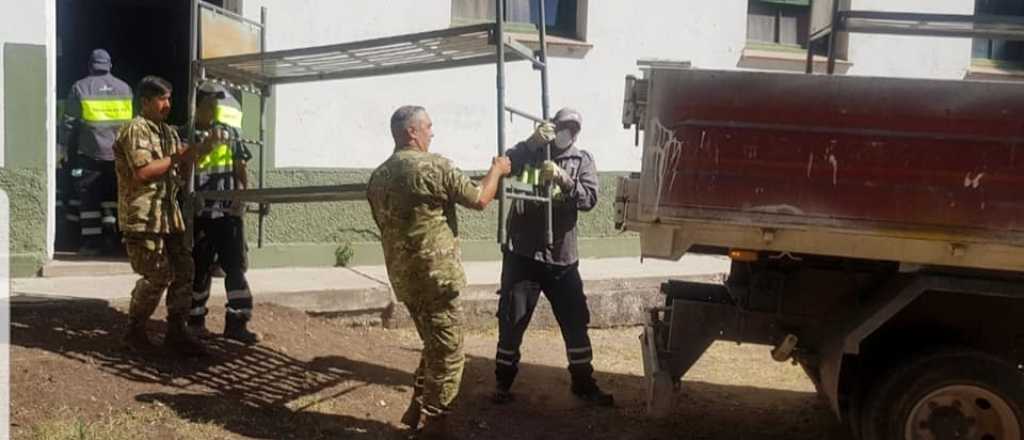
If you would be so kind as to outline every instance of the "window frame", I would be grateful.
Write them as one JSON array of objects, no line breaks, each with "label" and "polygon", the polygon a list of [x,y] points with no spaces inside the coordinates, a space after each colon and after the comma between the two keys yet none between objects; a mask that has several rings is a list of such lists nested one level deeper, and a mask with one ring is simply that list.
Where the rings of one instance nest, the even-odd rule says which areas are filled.
[{"label": "window frame", "polygon": [[[746,41],[747,47],[754,47],[761,49],[786,51],[801,50],[806,50],[807,44],[807,34],[810,24],[810,3],[799,0],[788,1],[784,0],[748,0],[746,18]],[[773,26],[773,32],[772,41],[753,39],[751,35],[751,17],[754,4],[760,4],[766,7],[774,7]],[[794,17],[796,25],[794,32],[796,39],[796,44],[782,43],[783,31],[783,22],[785,17]],[[791,12],[795,12],[799,8],[803,8],[800,14],[785,15],[787,8]]]},{"label": "window frame", "polygon": [[[971,55],[971,62],[972,66],[986,67],[1001,70],[1013,71],[1024,70],[1024,41],[1011,41],[980,38],[976,38],[972,40]],[[989,5],[995,10],[984,10],[983,3],[990,1],[994,2],[1006,0],[975,0],[974,14],[979,15],[998,15],[1024,17],[1024,4],[1017,4],[1017,13],[1002,11],[1001,4]],[[1014,58],[996,58],[994,45],[999,42],[1014,46],[1017,53]],[[987,56],[977,57],[977,49],[979,44],[987,44]]]},{"label": "window frame", "polygon": [[[575,2],[575,13],[574,22],[571,28],[561,28],[557,25],[547,25],[547,35],[571,40],[586,41],[587,12],[589,8],[589,0],[559,0]],[[493,4],[493,0],[452,0],[451,5],[450,22],[452,26],[462,26],[482,23],[493,22],[493,18],[465,17],[459,9],[459,1],[466,1],[487,2]],[[510,21],[505,21],[505,31],[513,33],[534,34],[538,32],[537,26],[534,22]],[[518,0],[532,3],[533,0]]]}]

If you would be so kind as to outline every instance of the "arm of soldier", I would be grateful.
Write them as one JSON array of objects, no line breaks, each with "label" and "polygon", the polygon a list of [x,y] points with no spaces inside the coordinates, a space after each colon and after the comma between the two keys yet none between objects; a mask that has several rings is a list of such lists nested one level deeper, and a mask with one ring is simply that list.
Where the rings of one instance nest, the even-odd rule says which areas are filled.
[{"label": "arm of soldier", "polygon": [[[166,174],[175,166],[181,167],[183,171],[187,171],[189,167],[193,165],[197,157],[202,157],[209,153],[213,147],[222,141],[221,135],[215,130],[201,142],[193,146],[186,144],[177,152],[163,158],[155,159],[151,147],[141,148],[136,146],[140,145],[139,140],[128,139],[128,153],[135,171],[135,178],[141,182],[148,182],[156,179]],[[148,145],[148,140],[144,142]]]},{"label": "arm of soldier", "polygon": [[506,157],[495,157],[488,172],[477,186],[470,178],[457,169],[451,168],[447,171],[445,180],[446,188],[450,198],[459,204],[477,210],[484,210],[495,197],[502,177],[509,174],[511,170],[511,161]]},{"label": "arm of soldier", "polygon": [[584,212],[592,210],[597,204],[598,196],[599,182],[595,163],[593,158],[589,152],[585,151],[581,151],[582,155],[582,159],[577,177],[572,183],[569,193],[569,197],[575,201],[577,209]]}]

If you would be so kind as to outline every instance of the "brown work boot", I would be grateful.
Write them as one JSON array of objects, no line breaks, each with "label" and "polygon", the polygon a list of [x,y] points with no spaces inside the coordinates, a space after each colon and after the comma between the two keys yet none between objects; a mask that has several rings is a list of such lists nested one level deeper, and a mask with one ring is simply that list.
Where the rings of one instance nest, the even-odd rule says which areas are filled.
[{"label": "brown work boot", "polygon": [[183,316],[168,316],[168,328],[164,342],[165,347],[183,356],[189,357],[202,356],[208,354],[205,345],[197,338],[189,332],[185,320]]},{"label": "brown work boot", "polygon": [[125,335],[123,337],[122,342],[125,349],[136,352],[149,351],[155,348],[146,331],[146,320],[134,318],[130,318]]}]

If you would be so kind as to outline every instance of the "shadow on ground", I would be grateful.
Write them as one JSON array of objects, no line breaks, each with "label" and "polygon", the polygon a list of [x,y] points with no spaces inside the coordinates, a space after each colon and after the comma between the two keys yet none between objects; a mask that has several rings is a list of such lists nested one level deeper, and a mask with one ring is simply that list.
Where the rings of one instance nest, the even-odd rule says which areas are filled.
[{"label": "shadow on ground", "polygon": [[[88,301],[57,305],[21,307],[13,309],[11,342],[14,361],[37,350],[58,355],[60,359],[33,367],[52,369],[47,374],[69,384],[58,397],[16,387],[32,387],[37,381],[30,368],[12,369],[12,389],[20,404],[53,398],[84,414],[93,403],[81,395],[102,387],[120,387],[127,395],[122,405],[161,403],[189,422],[215,425],[242,437],[275,439],[364,438],[406,438],[406,434],[397,422],[404,404],[375,409],[373,402],[355,409],[334,407],[334,403],[370,390],[392,402],[406,402],[410,395],[410,371],[419,356],[407,340],[404,344],[381,329],[368,333],[373,337],[351,336],[352,330],[290,310],[277,308],[285,318],[271,330],[279,334],[272,344],[246,346],[214,339],[209,357],[186,361],[160,352],[139,355],[120,350],[119,335],[127,318],[123,312],[102,302]],[[650,421],[643,413],[643,378],[630,375],[598,373],[598,381],[616,395],[616,408],[591,408],[571,397],[566,370],[542,365],[524,365],[515,389],[519,399],[507,406],[494,406],[488,399],[493,382],[493,360],[469,355],[458,410],[452,420],[462,438],[543,439],[588,438],[605,439],[845,439],[842,429],[814,394],[686,381],[672,418]],[[73,377],[84,369],[98,370],[93,383],[77,384]],[[357,346],[370,356],[360,360],[345,356],[347,348]],[[149,327],[153,335],[163,334],[163,322],[153,321]],[[292,324],[306,318],[311,324]],[[292,349],[306,343],[311,349]]]}]

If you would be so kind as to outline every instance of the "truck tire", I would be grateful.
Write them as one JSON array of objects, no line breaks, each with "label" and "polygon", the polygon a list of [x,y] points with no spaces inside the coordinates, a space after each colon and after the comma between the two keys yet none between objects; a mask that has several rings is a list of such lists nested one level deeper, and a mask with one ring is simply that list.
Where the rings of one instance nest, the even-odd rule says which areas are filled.
[{"label": "truck tire", "polygon": [[946,348],[911,358],[888,371],[877,386],[868,392],[861,415],[861,436],[863,440],[940,440],[953,439],[976,440],[1024,440],[1024,376],[1011,364],[997,357],[971,349],[957,348]]}]

